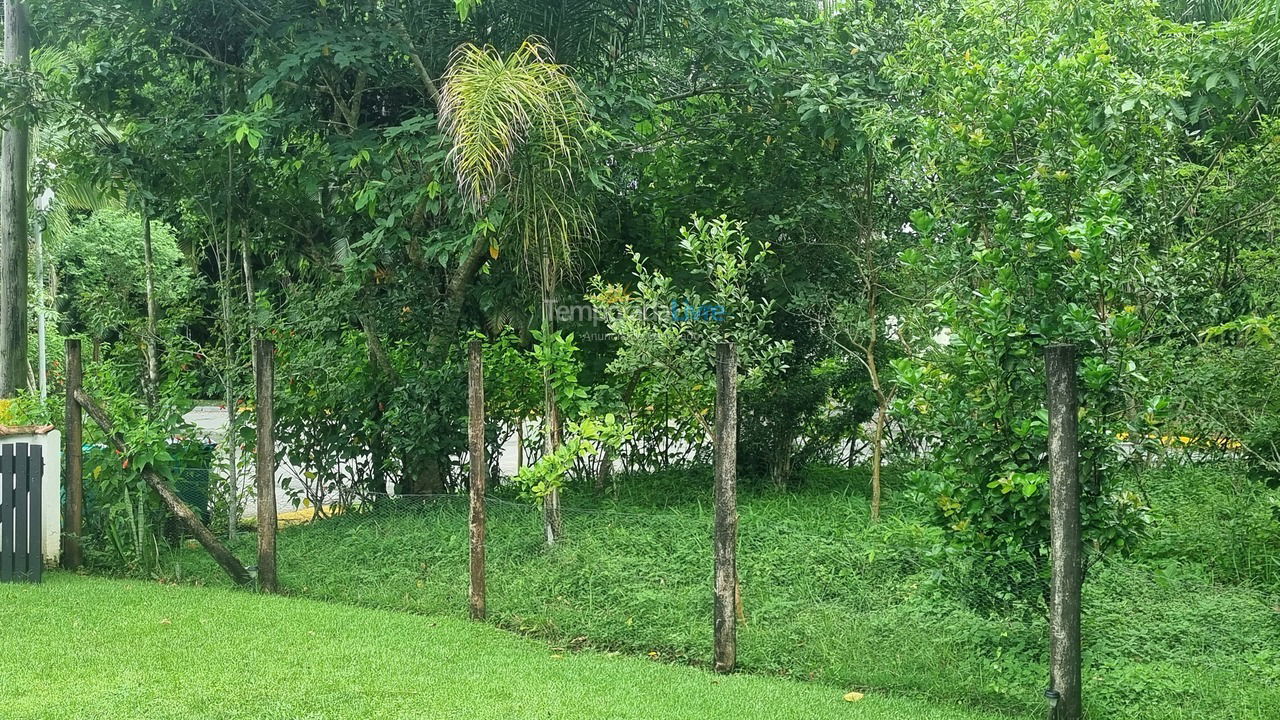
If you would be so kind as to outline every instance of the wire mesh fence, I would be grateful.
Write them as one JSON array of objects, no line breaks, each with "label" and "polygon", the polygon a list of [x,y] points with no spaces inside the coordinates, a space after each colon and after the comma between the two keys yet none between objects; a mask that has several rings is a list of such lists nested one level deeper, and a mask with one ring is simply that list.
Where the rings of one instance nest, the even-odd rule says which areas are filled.
[{"label": "wire mesh fence", "polygon": [[[866,522],[864,501],[857,497],[810,503],[780,498],[741,505],[740,548],[739,664],[745,670],[818,680],[853,689],[927,695],[1030,717],[1041,709],[1047,673],[1046,562],[1034,553],[939,552],[934,537],[905,521]],[[532,502],[498,495],[488,498],[488,617],[498,625],[544,638],[560,649],[596,648],[647,655],[658,660],[705,664],[711,656],[711,504],[686,502],[646,508],[594,496],[562,505],[564,538],[552,547],[544,542],[542,510]],[[1204,687],[1192,687],[1170,669],[1188,658],[1205,659],[1200,677],[1213,679],[1216,694],[1248,682],[1280,688],[1280,601],[1271,590],[1219,583],[1190,566],[1145,564],[1110,558],[1091,563],[1084,593],[1086,693],[1095,702],[1133,703],[1157,688],[1163,698],[1207,703]],[[468,498],[451,494],[419,496],[374,495],[282,532],[279,552],[282,579],[291,590],[305,596],[422,613],[465,616],[468,604]]]},{"label": "wire mesh fence", "polygon": [[[748,669],[890,691],[956,694],[1006,710],[1030,710],[1046,675],[1041,567],[1006,560],[1003,575],[989,559],[968,562],[917,546],[866,541],[864,535],[836,524],[829,533],[810,533],[811,525],[776,511],[745,512],[740,524],[740,665]],[[591,647],[642,653],[658,659],[702,664],[710,658],[712,512],[709,506],[676,507],[643,512],[604,506],[563,506],[564,539],[551,548],[544,543],[542,511],[530,503],[494,496],[488,499],[488,602],[490,619],[508,628],[539,634],[563,648]],[[467,499],[461,496],[380,496],[304,528],[287,528],[280,539],[282,575],[311,596],[424,612],[464,615],[467,607]]]},{"label": "wire mesh fence", "polygon": [[214,476],[212,469],[205,467],[178,467],[173,469],[172,476],[173,488],[178,497],[200,517],[202,522],[209,523],[212,509],[212,496]]}]

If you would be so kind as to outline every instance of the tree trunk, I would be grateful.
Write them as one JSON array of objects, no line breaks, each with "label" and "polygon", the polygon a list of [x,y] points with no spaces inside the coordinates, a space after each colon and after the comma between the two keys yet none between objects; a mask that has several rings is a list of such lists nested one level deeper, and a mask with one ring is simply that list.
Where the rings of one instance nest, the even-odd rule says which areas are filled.
[{"label": "tree trunk", "polygon": [[155,286],[155,273],[151,229],[151,221],[148,209],[144,201],[142,208],[143,249],[146,284],[146,310],[147,314],[146,329],[146,397],[149,407],[154,410],[157,402],[159,386],[158,355],[158,310]]},{"label": "tree trunk", "polygon": [[871,480],[871,522],[879,522],[881,507],[881,472],[883,453],[884,430],[887,419],[887,399],[879,374],[875,355],[879,339],[878,298],[878,272],[875,243],[874,214],[874,156],[868,144],[866,159],[864,190],[864,214],[860,229],[863,241],[868,322],[868,336],[865,346],[865,361],[873,391],[877,401],[876,427],[872,439]]},{"label": "tree trunk", "polygon": [[81,389],[82,377],[81,346],[79,339],[66,339],[65,391],[65,437],[66,449],[65,458],[66,476],[65,480],[66,494],[65,522],[66,526],[63,536],[62,558],[65,568],[78,569],[83,561],[81,542],[83,518],[83,432],[81,407],[74,394]]},{"label": "tree trunk", "polygon": [[47,400],[48,394],[47,324],[46,312],[47,308],[47,295],[45,285],[45,268],[43,242],[43,218],[38,217],[34,229],[35,242],[34,249],[36,260],[36,282],[37,290],[36,303],[38,358],[38,366],[37,385],[42,403]]},{"label": "tree trunk", "polygon": [[867,341],[867,373],[872,381],[872,390],[876,395],[876,429],[872,434],[872,524],[878,521],[881,508],[881,468],[884,455],[884,425],[888,420],[888,396],[884,395],[884,390],[876,363],[876,347],[879,340],[879,317],[876,304],[876,284],[869,282],[867,288],[870,299],[867,305],[867,318],[869,325]]},{"label": "tree trunk", "polygon": [[469,528],[470,544],[469,573],[469,601],[470,617],[475,620],[483,620],[486,615],[486,586],[485,567],[486,511],[485,500],[486,480],[484,394],[483,375],[483,361],[480,341],[474,340],[469,343],[468,394],[468,441],[470,456],[470,488]]},{"label": "tree trunk", "polygon": [[740,606],[736,561],[738,521],[736,502],[737,402],[737,365],[735,349],[731,343],[722,343],[717,347],[714,447],[714,549],[714,669],[718,672],[732,672],[736,664],[736,623]]},{"label": "tree trunk", "polygon": [[1050,691],[1059,694],[1055,720],[1079,720],[1082,712],[1081,692],[1081,588],[1083,580],[1078,439],[1078,409],[1075,347],[1071,345],[1051,345],[1046,350],[1046,364],[1049,422],[1048,456],[1050,477],[1051,590],[1050,613]]},{"label": "tree trunk", "polygon": [[518,473],[524,466],[524,421],[521,419],[517,421],[515,433],[516,435],[516,472]]},{"label": "tree trunk", "polygon": [[468,290],[482,267],[490,259],[489,250],[489,241],[482,237],[477,239],[467,256],[451,278],[446,292],[444,309],[440,319],[428,339],[427,352],[428,357],[438,357],[455,336],[459,325]]},{"label": "tree trunk", "polygon": [[603,494],[611,477],[612,471],[613,458],[612,453],[609,447],[605,446],[600,452],[599,463],[595,477],[595,491],[599,494]]},{"label": "tree trunk", "polygon": [[[547,445],[547,453],[554,453],[561,446],[562,438],[561,417],[552,381],[551,367],[543,367],[544,399],[544,421],[546,425]],[[552,264],[549,256],[544,255],[542,266],[542,297],[541,322],[544,342],[550,342],[553,329],[554,280]],[[544,516],[544,527],[546,542],[550,545],[558,541],[563,536],[563,524],[560,505],[560,489],[553,487],[544,498],[543,504]]]},{"label": "tree trunk", "polygon": [[776,433],[772,459],[770,463],[770,474],[773,485],[778,490],[785,490],[791,474],[791,465],[794,441],[794,430],[790,428],[777,428]]},{"label": "tree trunk", "polygon": [[238,369],[235,361],[234,318],[232,303],[232,272],[230,230],[229,225],[226,229],[225,243],[219,258],[219,292],[221,307],[221,323],[223,327],[224,374],[224,405],[227,417],[227,425],[224,443],[226,447],[228,492],[227,497],[228,541],[235,540],[239,515],[239,464],[237,399],[235,393],[236,377]]},{"label": "tree trunk", "polygon": [[412,464],[412,468],[408,490],[410,494],[438,495],[443,494],[447,491],[445,479],[438,454],[432,450]]},{"label": "tree trunk", "polygon": [[[550,372],[544,368],[545,411],[546,415],[547,448],[549,453],[553,453],[562,445],[561,426],[559,410],[550,381]],[[563,522],[560,501],[560,493],[558,488],[552,488],[543,499],[544,525],[544,533],[547,544],[554,544],[563,537]]]},{"label": "tree trunk", "polygon": [[871,522],[878,522],[880,517],[882,493],[881,479],[884,430],[887,420],[887,415],[883,399],[879,399],[878,404],[875,429],[872,440],[871,479]]},{"label": "tree trunk", "polygon": [[249,328],[251,336],[256,335],[256,323],[252,321],[256,308],[256,288],[253,271],[247,228],[242,224],[240,230],[241,238],[240,249],[243,277],[245,288],[248,311],[250,319]]},{"label": "tree trunk", "polygon": [[[27,387],[28,363],[27,319],[28,315],[28,187],[30,130],[25,114],[27,98],[18,96],[15,112],[3,130],[3,138],[0,142],[0,397],[11,397]],[[4,7],[4,63],[9,69],[24,72],[29,69],[31,37],[26,5],[19,0],[6,0]]]}]

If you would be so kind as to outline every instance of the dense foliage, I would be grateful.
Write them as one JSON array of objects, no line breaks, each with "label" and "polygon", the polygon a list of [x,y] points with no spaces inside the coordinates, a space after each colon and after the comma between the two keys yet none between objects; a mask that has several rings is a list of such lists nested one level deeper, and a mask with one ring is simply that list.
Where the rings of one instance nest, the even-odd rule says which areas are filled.
[{"label": "dense foliage", "polygon": [[[33,268],[32,327],[47,320],[48,376],[58,385],[61,336],[88,339],[88,383],[125,431],[131,456],[93,455],[92,561],[154,573],[164,554],[164,519],[139,470],[213,466],[206,509],[218,533],[234,536],[251,493],[254,338],[275,341],[278,430],[288,497],[320,518],[404,496],[461,496],[467,482],[465,342],[483,341],[494,488],[542,504],[545,540],[562,541],[559,507],[632,492],[676,496],[710,458],[716,344],[736,342],[741,380],[741,483],[787,502],[813,467],[868,465],[832,493],[865,492],[878,554],[901,540],[920,564],[876,591],[915,598],[921,580],[991,643],[996,667],[1026,662],[985,680],[998,698],[1031,680],[1036,650],[1006,646],[981,613],[1040,613],[1047,563],[1047,423],[1043,350],[1060,342],[1077,346],[1085,534],[1091,570],[1132,556],[1151,566],[1173,558],[1170,587],[1277,586],[1274,551],[1280,471],[1279,184],[1280,14],[1273,1],[1120,0],[622,1],[543,3],[520,0],[46,0],[27,2],[39,46],[29,70],[6,66],[0,89],[5,115],[34,125],[32,192],[54,203],[34,214],[44,231],[40,275]],[[1206,490],[1176,474],[1133,469],[1227,460],[1244,468]],[[226,426],[212,451],[184,416],[196,402],[217,408]],[[60,413],[26,395],[5,405],[6,419],[48,419]],[[1200,513],[1177,496],[1215,503],[1193,530],[1168,512]],[[1215,560],[1198,565],[1173,542],[1171,526]],[[841,534],[853,512],[845,507],[815,533]],[[783,538],[758,552],[781,555],[805,543]],[[1122,666],[1123,649],[1103,648],[1101,665]],[[881,520],[882,466],[894,481]],[[1230,534],[1201,528],[1230,515]],[[687,650],[691,634],[664,640]],[[823,664],[805,655],[791,669]]]}]

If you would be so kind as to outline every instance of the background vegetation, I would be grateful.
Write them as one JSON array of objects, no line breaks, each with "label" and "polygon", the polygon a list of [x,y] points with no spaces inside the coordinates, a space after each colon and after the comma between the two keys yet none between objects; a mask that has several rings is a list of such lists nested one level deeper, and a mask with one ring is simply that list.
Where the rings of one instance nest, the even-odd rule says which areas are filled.
[{"label": "background vegetation", "polygon": [[[139,473],[149,467],[178,482],[192,464],[213,466],[204,509],[218,533],[234,538],[252,494],[252,337],[276,341],[278,437],[293,474],[287,492],[318,521],[283,533],[281,571],[290,592],[395,609],[447,614],[461,609],[461,501],[466,485],[463,343],[479,337],[486,347],[490,458],[518,458],[498,484],[492,556],[497,622],[572,646],[600,647],[695,662],[706,656],[712,347],[732,338],[742,359],[744,662],[750,669],[974,704],[999,712],[1034,713],[1043,689],[1047,495],[1042,348],[1066,340],[1080,347],[1082,462],[1088,564],[1086,697],[1097,717],[1265,717],[1280,693],[1280,421],[1277,266],[1280,16],[1274,2],[897,0],[883,2],[367,0],[27,1],[36,46],[29,68],[6,65],[0,92],[5,121],[33,126],[32,196],[53,198],[32,215],[44,232],[28,310],[53,360],[41,368],[37,339],[29,345],[31,390],[4,402],[0,422],[15,424],[61,416],[34,396],[41,375],[59,392],[61,338],[87,339],[87,384],[125,431],[129,454],[108,453],[90,431],[88,557],[98,570],[213,582],[203,561],[184,550]],[[220,411],[227,431],[215,448],[185,419],[197,400]],[[4,287],[27,270],[0,267]]]}]

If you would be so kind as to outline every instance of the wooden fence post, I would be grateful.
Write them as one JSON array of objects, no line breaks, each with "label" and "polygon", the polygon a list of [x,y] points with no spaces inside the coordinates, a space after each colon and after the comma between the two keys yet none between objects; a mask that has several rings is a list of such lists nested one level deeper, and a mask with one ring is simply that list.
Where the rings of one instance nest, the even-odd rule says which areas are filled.
[{"label": "wooden fence post", "polygon": [[469,602],[471,619],[482,620],[486,617],[486,586],[485,563],[486,509],[485,500],[487,471],[485,452],[485,421],[482,348],[480,340],[472,340],[469,345],[468,398],[469,408],[468,439],[470,458],[470,516],[469,520],[470,542],[470,589]]},{"label": "wooden fence post", "polygon": [[275,344],[269,339],[255,338],[254,343],[256,386],[256,484],[257,506],[258,562],[258,584],[263,592],[278,593],[276,545],[277,524],[276,487],[275,479],[276,465],[274,426],[274,367]]},{"label": "wooden fence post", "polygon": [[81,389],[83,379],[82,375],[81,342],[77,339],[66,339],[65,344],[65,387],[66,391],[65,410],[66,505],[65,512],[65,526],[62,538],[62,557],[65,568],[76,569],[82,565],[83,557],[81,544],[83,520],[83,420],[81,407],[74,394]]},{"label": "wooden fence post", "polygon": [[717,347],[714,448],[714,670],[724,673],[732,672],[736,664],[736,611],[738,582],[736,564],[738,518],[736,504],[737,388],[737,364],[736,349],[732,343],[720,343]]},{"label": "wooden fence post", "polygon": [[1051,551],[1050,648],[1050,672],[1051,686],[1045,694],[1049,699],[1051,720],[1079,720],[1082,712],[1081,693],[1081,589],[1083,578],[1081,537],[1080,484],[1078,470],[1078,411],[1076,349],[1074,345],[1057,344],[1046,347],[1046,371],[1048,387]]}]

